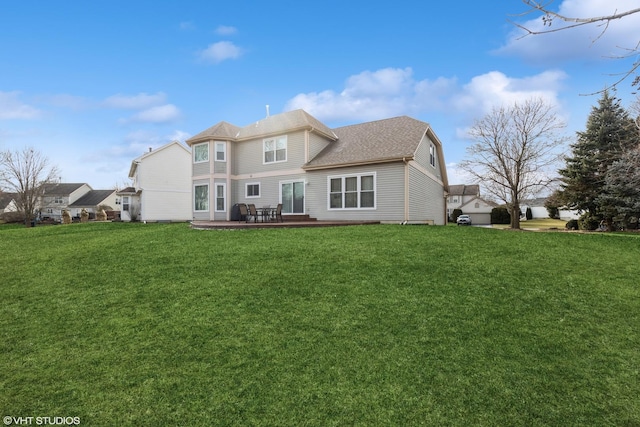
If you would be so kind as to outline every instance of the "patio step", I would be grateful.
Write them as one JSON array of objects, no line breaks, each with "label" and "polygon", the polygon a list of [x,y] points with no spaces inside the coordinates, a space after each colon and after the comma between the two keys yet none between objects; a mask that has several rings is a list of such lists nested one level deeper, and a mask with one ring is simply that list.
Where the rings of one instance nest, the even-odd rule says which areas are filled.
[{"label": "patio step", "polygon": [[311,217],[307,214],[292,214],[286,215],[287,214],[283,215],[283,221],[286,222],[300,222],[313,221],[317,221],[317,219]]}]

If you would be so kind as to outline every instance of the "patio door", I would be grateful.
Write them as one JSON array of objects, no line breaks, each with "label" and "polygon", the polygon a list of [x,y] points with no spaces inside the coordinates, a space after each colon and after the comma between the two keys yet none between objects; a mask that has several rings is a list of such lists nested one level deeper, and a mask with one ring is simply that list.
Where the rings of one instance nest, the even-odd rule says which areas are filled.
[{"label": "patio door", "polygon": [[304,201],[305,181],[293,181],[291,182],[282,182],[280,190],[281,192],[282,212],[286,214],[304,214]]}]

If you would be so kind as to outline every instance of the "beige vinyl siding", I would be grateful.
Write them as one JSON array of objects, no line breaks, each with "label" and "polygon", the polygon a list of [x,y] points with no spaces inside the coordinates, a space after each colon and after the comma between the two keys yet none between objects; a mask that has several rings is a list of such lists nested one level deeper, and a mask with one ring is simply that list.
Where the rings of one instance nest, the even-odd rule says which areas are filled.
[{"label": "beige vinyl siding", "polygon": [[409,166],[409,217],[406,219],[410,222],[426,222],[441,225],[445,225],[445,207],[444,190],[442,186],[416,168]]},{"label": "beige vinyl siding", "polygon": [[200,163],[193,163],[192,173],[192,177],[193,176],[207,175],[210,174],[210,162],[204,162]]},{"label": "beige vinyl siding", "polygon": [[223,162],[218,161],[214,162],[214,173],[219,174],[226,174],[227,172],[227,162]]},{"label": "beige vinyl siding", "polygon": [[[306,199],[306,213],[320,220],[376,220],[392,222],[402,222],[404,218],[404,162],[397,162],[377,165],[366,165],[354,167],[311,171],[307,174]],[[376,177],[375,209],[333,210],[328,209],[328,176],[342,176],[365,173],[375,173]]]},{"label": "beige vinyl siding", "polygon": [[312,132],[310,132],[309,137],[309,160],[311,160],[321,152],[326,146],[330,144],[330,141],[329,141],[323,137]]},{"label": "beige vinyl siding", "polygon": [[[415,161],[420,165],[438,177],[438,178],[442,179],[442,175],[438,157],[438,151],[440,148],[434,143],[425,135],[418,146],[415,155]],[[433,144],[435,148],[435,167],[430,164],[430,145]]]},{"label": "beige vinyl siding", "polygon": [[234,174],[238,175],[249,174],[299,168],[305,163],[305,131],[282,134],[287,136],[287,161],[267,164],[263,164],[263,142],[265,138],[261,137],[256,139],[236,143],[234,152],[233,161]]},{"label": "beige vinyl siding", "polygon": [[[280,183],[284,181],[303,181],[308,180],[308,176],[304,174],[298,175],[289,175],[262,177],[258,179],[254,178],[242,179],[234,181],[233,192],[234,204],[239,203],[254,204],[258,207],[269,206],[275,207],[279,202]],[[246,198],[246,183],[260,183],[260,197]],[[305,199],[310,190],[305,187]]]}]

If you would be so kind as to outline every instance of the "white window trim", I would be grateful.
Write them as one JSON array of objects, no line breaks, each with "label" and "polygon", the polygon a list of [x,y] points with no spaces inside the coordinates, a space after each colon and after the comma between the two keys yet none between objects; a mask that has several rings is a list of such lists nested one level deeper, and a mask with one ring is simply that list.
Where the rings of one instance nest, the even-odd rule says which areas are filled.
[{"label": "white window trim", "polygon": [[[287,162],[288,156],[288,139],[287,135],[282,135],[280,136],[272,137],[263,139],[263,144],[262,159],[263,165],[270,164]],[[274,148],[274,160],[270,162],[265,161],[266,146],[266,142],[273,140],[275,145]],[[277,145],[277,141],[282,138],[284,139],[285,148],[285,160],[276,160]]]},{"label": "white window trim", "polygon": [[[226,142],[216,141],[214,150],[215,154],[215,161],[220,162],[226,162]],[[218,153],[222,153],[223,157],[222,159],[218,159]],[[218,150],[219,147],[222,147],[222,150]]]},{"label": "white window trim", "polygon": [[[341,175],[333,175],[327,177],[327,209],[330,211],[352,211],[373,210],[377,210],[377,176],[376,172],[366,172],[362,173]],[[358,177],[357,183],[358,205],[360,204],[361,184],[361,176],[373,176],[373,188],[374,198],[372,207],[344,207],[345,203],[344,197],[345,193],[345,178]],[[342,207],[338,208],[331,208],[331,179],[342,179],[341,194],[342,192]]]},{"label": "white window trim", "polygon": [[435,168],[436,166],[436,148],[434,144],[432,143],[430,143],[430,157],[429,162],[431,166]]},{"label": "white window trim", "polygon": [[[193,208],[194,212],[209,212],[211,202],[211,198],[210,187],[208,183],[204,184],[194,184],[193,189]],[[207,191],[207,207],[209,207],[205,210],[197,210],[196,207],[196,202],[195,195],[196,187],[200,187],[202,186],[206,186],[208,190]]]},{"label": "white window trim", "polygon": [[[193,146],[193,163],[204,163],[209,161],[209,143],[207,142],[204,143],[196,144]],[[196,147],[200,147],[198,146],[206,146],[207,148],[207,156],[206,160],[202,160],[196,161],[195,154],[196,156]]]},{"label": "white window trim", "polygon": [[[214,186],[215,191],[213,199],[214,199],[214,212],[226,212],[227,208],[227,204],[226,185],[225,183],[215,183]],[[218,197],[218,188],[222,186],[223,196],[222,194],[223,202],[223,209],[218,209],[218,203],[217,205]]]},{"label": "white window trim", "polygon": [[[249,183],[245,183],[245,198],[260,198],[262,193],[261,192],[261,186],[260,182],[247,182]],[[257,185],[258,187],[258,194],[257,196],[253,195],[251,197],[248,193],[248,187],[253,185]]]}]

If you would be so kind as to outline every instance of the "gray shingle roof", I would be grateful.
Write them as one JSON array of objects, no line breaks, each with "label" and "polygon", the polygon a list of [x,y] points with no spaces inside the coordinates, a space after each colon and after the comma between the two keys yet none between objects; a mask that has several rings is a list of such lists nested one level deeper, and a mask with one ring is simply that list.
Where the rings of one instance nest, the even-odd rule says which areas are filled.
[{"label": "gray shingle roof", "polygon": [[68,206],[73,207],[91,207],[100,205],[101,203],[115,192],[115,190],[91,190],[73,203]]},{"label": "gray shingle roof", "polygon": [[17,200],[18,198],[18,193],[0,192],[0,210],[6,209],[9,204],[10,204],[12,200]]},{"label": "gray shingle roof", "polygon": [[236,135],[240,130],[240,128],[225,121],[221,121],[215,125],[199,133],[186,141],[188,145],[204,140],[213,139],[220,139],[227,140],[234,139]]},{"label": "gray shingle roof", "polygon": [[211,139],[238,140],[245,140],[263,136],[267,136],[285,132],[289,132],[298,129],[312,129],[331,139],[335,139],[335,136],[331,129],[303,110],[299,109],[267,117],[249,125],[240,128],[223,121],[215,125],[187,140],[186,143],[191,146],[195,143]]},{"label": "gray shingle roof", "polygon": [[472,185],[449,185],[449,195],[479,195],[480,191],[479,185],[476,184]]},{"label": "gray shingle roof", "polygon": [[86,184],[84,183],[53,183],[51,184],[44,184],[45,195],[70,195],[74,191]]},{"label": "gray shingle roof", "polygon": [[429,128],[429,124],[406,116],[398,117],[342,127],[332,130],[338,137],[337,141],[331,143],[313,159],[304,166],[308,169],[319,167],[358,163],[369,163],[379,161],[387,161],[413,157],[422,138]]}]

